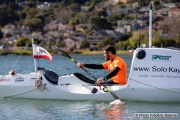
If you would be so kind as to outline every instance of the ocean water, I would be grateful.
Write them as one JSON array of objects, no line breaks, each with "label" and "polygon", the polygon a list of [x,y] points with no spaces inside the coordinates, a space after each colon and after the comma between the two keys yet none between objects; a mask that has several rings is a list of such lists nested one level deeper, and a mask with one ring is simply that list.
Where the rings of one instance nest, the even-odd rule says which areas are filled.
[{"label": "ocean water", "polygon": [[[0,120],[179,120],[180,118],[178,115],[180,115],[180,103],[165,103],[145,102],[129,101],[125,100],[126,104],[122,105],[110,105],[109,102],[89,101],[71,101],[55,100],[19,99],[5,98],[7,99],[0,99]],[[23,73],[25,74],[34,71],[34,62],[32,56],[21,56],[21,57],[14,55],[9,55],[5,56],[0,56],[0,75],[7,74],[11,69],[19,73]],[[54,61],[50,62],[44,59],[40,59],[36,61],[38,67],[44,67],[45,69],[49,69],[55,71],[58,75],[63,75],[75,72],[80,72],[88,77],[88,75],[81,70],[71,61],[69,59],[59,55],[55,55],[57,56],[53,56],[53,60]],[[102,55],[71,55],[71,57],[75,58],[77,61],[87,63],[100,63],[105,61]],[[95,70],[89,69],[87,70],[97,77],[101,77],[108,73],[107,71],[101,70]],[[130,68],[131,63],[132,55],[119,55],[126,61],[128,68],[128,73]]]}]

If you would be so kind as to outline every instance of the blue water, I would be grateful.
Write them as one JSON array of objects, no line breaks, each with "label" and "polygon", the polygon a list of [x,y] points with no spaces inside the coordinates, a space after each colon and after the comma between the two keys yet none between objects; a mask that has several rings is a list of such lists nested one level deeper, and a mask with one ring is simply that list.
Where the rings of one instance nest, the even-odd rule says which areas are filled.
[{"label": "blue water", "polygon": [[[180,115],[180,103],[156,103],[148,102],[126,101],[126,105],[119,105],[121,106],[113,105],[109,105],[109,102],[85,101],[73,101],[51,100],[46,100],[24,99],[13,99],[9,98],[7,99],[0,99],[0,120],[171,120],[179,120],[179,117],[171,118],[155,117],[153,118],[149,117],[139,118],[134,116],[135,113],[172,113]],[[6,74],[12,69],[19,73],[28,73],[34,71],[34,64],[32,56],[24,56],[20,57],[15,55],[8,55],[6,56],[0,56],[0,74]],[[88,77],[88,75],[81,70],[71,61],[69,59],[62,56],[57,55],[53,57],[52,63],[47,60],[43,59],[39,59],[37,62],[37,66],[42,67],[46,69],[50,69],[54,71],[59,75],[63,75],[75,72],[80,72]],[[100,63],[105,61],[102,55],[71,55],[71,57],[75,58],[77,61],[87,63]],[[108,73],[103,70],[95,70],[89,69],[87,70],[97,77],[101,77]],[[126,61],[128,68],[128,73],[131,63],[132,55],[119,55]]]}]

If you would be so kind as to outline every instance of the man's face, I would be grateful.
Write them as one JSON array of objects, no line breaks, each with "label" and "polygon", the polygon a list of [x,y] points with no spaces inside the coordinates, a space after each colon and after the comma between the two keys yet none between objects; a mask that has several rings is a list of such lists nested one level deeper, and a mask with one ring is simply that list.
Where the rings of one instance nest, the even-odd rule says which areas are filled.
[{"label": "man's face", "polygon": [[105,50],[103,51],[105,60],[108,61],[110,60],[110,56],[108,51],[107,53]]}]

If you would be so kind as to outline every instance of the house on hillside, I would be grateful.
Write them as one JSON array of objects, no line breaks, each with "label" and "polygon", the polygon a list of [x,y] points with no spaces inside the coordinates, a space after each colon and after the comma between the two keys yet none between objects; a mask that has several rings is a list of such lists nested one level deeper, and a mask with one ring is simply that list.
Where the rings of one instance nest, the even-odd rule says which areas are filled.
[{"label": "house on hillside", "polygon": [[73,33],[76,29],[76,26],[74,25],[67,25],[59,24],[58,29],[59,30],[64,30],[69,33]]},{"label": "house on hillside", "polygon": [[176,7],[176,4],[174,3],[165,3],[164,2],[163,7],[168,8],[172,8]]},{"label": "house on hillside", "polygon": [[121,33],[121,34],[125,34],[127,31],[127,29],[123,27],[119,27],[115,28],[115,31],[117,31]]},{"label": "house on hillside", "polygon": [[50,41],[51,45],[55,45],[57,39],[58,41],[62,36],[62,34],[57,31],[53,31],[55,32],[49,32],[43,35],[44,39],[44,40],[49,41]]},{"label": "house on hillside", "polygon": [[31,38],[31,32],[28,27],[22,26],[16,26],[12,24],[7,24],[9,25],[5,25],[2,29],[2,31],[4,38],[1,40],[4,40],[9,43],[9,46],[13,46],[15,41],[20,38],[26,38],[24,37],[32,39]]},{"label": "house on hillside", "polygon": [[171,8],[168,12],[168,17],[180,17],[180,9],[177,7],[173,7],[175,8]]},{"label": "house on hillside", "polygon": [[89,8],[88,6],[82,6],[80,7],[83,12],[88,12]]},{"label": "house on hillside", "polygon": [[87,34],[86,38],[88,42],[92,45],[96,45],[96,44],[104,41],[104,38],[108,37],[112,38],[113,42],[116,43],[121,40],[122,33],[121,35],[121,33],[114,30],[93,30],[88,34]]},{"label": "house on hillside", "polygon": [[33,38],[40,40],[44,40],[44,38],[42,34],[42,32],[33,32],[32,35]]},{"label": "house on hillside", "polygon": [[68,50],[72,50],[70,49],[74,50],[76,49],[79,50],[80,49],[81,43],[80,41],[74,38],[67,38],[63,40],[63,42],[65,45],[66,47],[67,45]]},{"label": "house on hillside", "polygon": [[124,3],[124,4],[127,3],[128,0],[112,0],[113,2],[113,4]]},{"label": "house on hillside", "polygon": [[69,34],[70,38],[74,38],[78,40],[81,40],[86,39],[86,35],[84,33],[80,32],[76,32]]},{"label": "house on hillside", "polygon": [[143,6],[145,7],[141,7],[139,10],[139,12],[146,13],[150,12],[149,11],[149,6]]},{"label": "house on hillside", "polygon": [[47,2],[44,2],[42,3],[38,5],[37,4],[37,8],[41,9],[42,10],[47,10],[51,7],[51,3]]},{"label": "house on hillside", "polygon": [[16,29],[15,25],[11,24],[8,24],[4,26],[1,31],[2,31],[2,32],[5,38],[6,33],[7,34],[9,34],[13,35],[14,33],[15,27]]},{"label": "house on hillside", "polygon": [[14,34],[13,34],[15,38],[25,37],[29,37],[27,38],[31,37],[31,32],[29,28],[24,26],[20,27],[16,27],[16,29],[14,29]]}]

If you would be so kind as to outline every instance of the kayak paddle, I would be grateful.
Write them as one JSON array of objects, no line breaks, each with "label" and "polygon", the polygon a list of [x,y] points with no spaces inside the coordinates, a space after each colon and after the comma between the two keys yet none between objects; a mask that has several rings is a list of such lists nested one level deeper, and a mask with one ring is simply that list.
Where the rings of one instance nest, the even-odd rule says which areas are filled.
[{"label": "kayak paddle", "polygon": [[[78,63],[75,59],[70,56],[65,52],[62,50],[58,48],[56,48],[59,54],[60,54],[68,58],[73,62],[76,64]],[[110,91],[110,93],[116,101],[119,100],[121,102],[120,98],[106,86],[103,84],[102,85],[109,93]],[[98,79],[95,77],[83,67],[79,67],[83,70],[90,76],[96,80]]]}]

